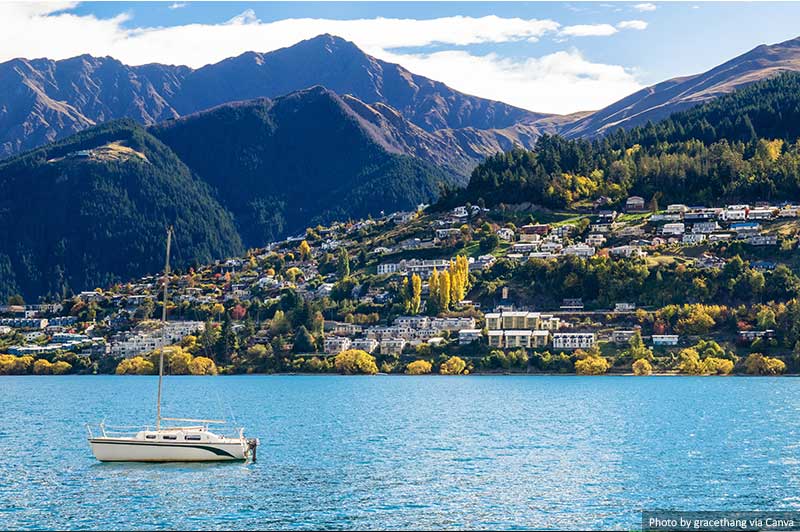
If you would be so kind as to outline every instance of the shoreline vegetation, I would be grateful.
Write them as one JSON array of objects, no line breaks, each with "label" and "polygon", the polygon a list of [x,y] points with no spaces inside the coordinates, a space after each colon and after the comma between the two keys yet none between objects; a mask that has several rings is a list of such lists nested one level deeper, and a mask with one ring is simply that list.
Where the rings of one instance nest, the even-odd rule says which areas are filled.
[{"label": "shoreline vegetation", "polygon": [[[352,348],[330,356],[298,357],[292,360],[284,359],[279,367],[256,372],[251,366],[246,372],[233,365],[220,367],[210,358],[192,353],[196,351],[195,338],[189,335],[181,344],[154,350],[146,355],[124,358],[112,369],[102,372],[85,367],[83,371],[74,371],[73,365],[64,360],[52,361],[25,356],[0,355],[0,375],[52,375],[79,374],[156,375],[157,362],[163,350],[166,375],[304,375],[412,375],[477,376],[520,375],[543,376],[566,375],[589,376],[765,376],[798,375],[786,372],[787,366],[781,359],[753,353],[744,358],[726,350],[712,340],[703,340],[670,356],[654,357],[653,350],[644,346],[637,332],[629,341],[629,348],[615,357],[603,356],[597,346],[586,351],[579,349],[568,355],[562,352],[554,357],[563,365],[556,371],[548,371],[536,366],[546,359],[554,358],[550,353],[534,353],[532,358],[524,349],[508,352],[493,349],[488,356],[477,359],[443,355],[428,359],[401,360],[399,356],[374,356],[362,350]],[[262,346],[254,346],[245,351],[251,355],[261,354]],[[81,362],[76,356],[73,362]]]}]

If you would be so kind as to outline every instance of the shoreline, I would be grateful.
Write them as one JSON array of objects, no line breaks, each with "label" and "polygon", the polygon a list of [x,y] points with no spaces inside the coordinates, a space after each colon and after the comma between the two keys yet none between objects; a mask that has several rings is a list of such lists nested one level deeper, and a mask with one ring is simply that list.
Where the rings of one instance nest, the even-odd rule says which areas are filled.
[{"label": "shoreline", "polygon": [[[726,375],[713,374],[705,375],[695,375],[676,373],[653,373],[649,375],[636,375],[632,373],[609,373],[598,375],[580,375],[576,373],[549,373],[539,372],[535,373],[509,372],[504,373],[476,372],[465,375],[444,375],[435,373],[416,375],[410,375],[402,373],[380,373],[372,375],[362,374],[350,374],[311,372],[277,372],[275,373],[240,373],[209,375],[198,375],[182,374],[174,375],[166,374],[165,377],[221,377],[294,376],[298,377],[311,376],[334,377],[460,377],[580,377],[633,377],[637,378],[656,377],[701,377],[706,378],[715,377],[728,378],[735,377],[750,378],[767,377],[771,378],[794,377],[800,377],[800,373],[773,375],[732,374]],[[129,374],[119,375],[112,373],[74,373],[61,375],[43,374],[14,374],[0,375],[0,379],[7,377],[95,377],[103,376],[124,377],[158,377],[154,374],[142,375]]]}]

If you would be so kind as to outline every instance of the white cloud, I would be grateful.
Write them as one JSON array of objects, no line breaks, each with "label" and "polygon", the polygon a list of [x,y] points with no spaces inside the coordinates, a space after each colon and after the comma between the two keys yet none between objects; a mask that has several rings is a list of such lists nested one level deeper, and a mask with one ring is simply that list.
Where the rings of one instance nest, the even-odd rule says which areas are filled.
[{"label": "white cloud", "polygon": [[402,55],[386,54],[384,59],[400,63],[413,72],[439,80],[466,93],[494,99],[525,108],[542,112],[567,113],[583,110],[598,109],[642,88],[632,73],[621,66],[590,62],[576,50],[555,52],[542,57],[517,60],[499,57],[495,54],[476,56],[463,51],[446,51],[427,54]]},{"label": "white cloud", "polygon": [[632,73],[622,67],[589,62],[576,51],[562,52],[525,60],[514,60],[491,54],[477,56],[461,49],[426,54],[401,52],[403,47],[456,46],[517,42],[534,42],[545,36],[611,35],[618,29],[608,24],[562,27],[558,22],[547,19],[454,16],[423,20],[382,18],[343,20],[300,18],[261,22],[250,9],[222,24],[189,24],[169,27],[127,28],[122,24],[130,19],[126,14],[106,19],[66,12],[74,3],[32,3],[12,4],[0,2],[0,35],[4,36],[0,62],[17,57],[61,59],[87,53],[98,56],[111,56],[132,65],[156,62],[198,67],[252,50],[265,52],[288,46],[323,33],[330,33],[352,41],[371,55],[398,63],[412,71],[444,82],[458,90],[539,111],[568,112],[601,107],[641,87]]},{"label": "white cloud", "polygon": [[636,10],[644,12],[649,11],[653,11],[657,9],[656,5],[652,3],[640,3],[633,6]]},{"label": "white cloud", "polygon": [[648,27],[648,23],[644,21],[640,20],[627,20],[619,22],[616,26],[619,29],[623,29],[644,30]]},{"label": "white cloud", "polygon": [[565,27],[560,31],[560,35],[574,37],[597,36],[609,36],[617,33],[617,29],[613,26],[609,24],[585,24],[581,25],[574,25]]},{"label": "white cloud", "polygon": [[174,2],[168,6],[170,10],[171,8],[172,10],[176,9],[180,9],[183,8],[187,6],[187,3],[183,2]]}]

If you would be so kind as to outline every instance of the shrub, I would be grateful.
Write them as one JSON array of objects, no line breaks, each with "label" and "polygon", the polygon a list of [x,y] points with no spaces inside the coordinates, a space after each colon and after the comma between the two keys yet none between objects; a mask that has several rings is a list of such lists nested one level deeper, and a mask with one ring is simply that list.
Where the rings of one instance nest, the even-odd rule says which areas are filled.
[{"label": "shrub", "polygon": [[418,375],[427,374],[431,373],[432,368],[432,364],[430,362],[423,360],[418,360],[412,362],[408,364],[406,368],[405,373],[409,375]]},{"label": "shrub", "polygon": [[378,372],[375,358],[363,350],[351,349],[342,352],[335,356],[334,366],[338,372],[345,374],[364,374],[373,375]]},{"label": "shrub", "polygon": [[785,363],[776,358],[766,357],[759,353],[752,353],[746,358],[745,365],[747,373],[757,375],[778,375],[783,373],[786,368]]},{"label": "shrub", "polygon": [[33,373],[37,375],[43,375],[52,374],[52,363],[45,359],[36,360],[33,366]]},{"label": "shrub", "polygon": [[610,363],[603,356],[591,355],[575,362],[575,370],[578,375],[601,375],[606,373],[610,366]]},{"label": "shrub", "polygon": [[209,358],[201,356],[193,358],[189,364],[188,368],[191,375],[216,375],[218,372],[216,364]]},{"label": "shrub", "polygon": [[141,356],[137,356],[132,358],[122,360],[117,367],[115,373],[118,375],[146,375],[155,373],[156,369],[154,364],[150,361]]},{"label": "shrub", "polygon": [[466,372],[466,362],[458,356],[451,356],[448,360],[441,364],[439,371],[441,375],[460,375]]},{"label": "shrub", "polygon": [[645,358],[640,358],[633,363],[632,368],[635,375],[640,376],[652,375],[652,366],[649,361]]},{"label": "shrub", "polygon": [[734,364],[731,360],[713,357],[709,357],[702,361],[702,374],[714,374],[727,375],[733,372]]}]

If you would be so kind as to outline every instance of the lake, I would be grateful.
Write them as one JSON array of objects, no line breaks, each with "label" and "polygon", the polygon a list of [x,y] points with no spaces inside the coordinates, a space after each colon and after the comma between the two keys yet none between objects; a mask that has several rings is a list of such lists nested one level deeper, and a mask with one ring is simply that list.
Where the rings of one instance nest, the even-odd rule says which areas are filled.
[{"label": "lake", "polygon": [[0,377],[0,449],[0,528],[177,529],[487,528],[626,529],[640,526],[641,509],[712,510],[800,510],[800,378],[776,378],[508,376],[435,377],[247,376],[165,378],[165,416],[233,418],[261,441],[256,464],[102,464],[94,460],[86,440],[85,423],[143,424],[154,421],[156,377],[83,376],[39,377]]}]

